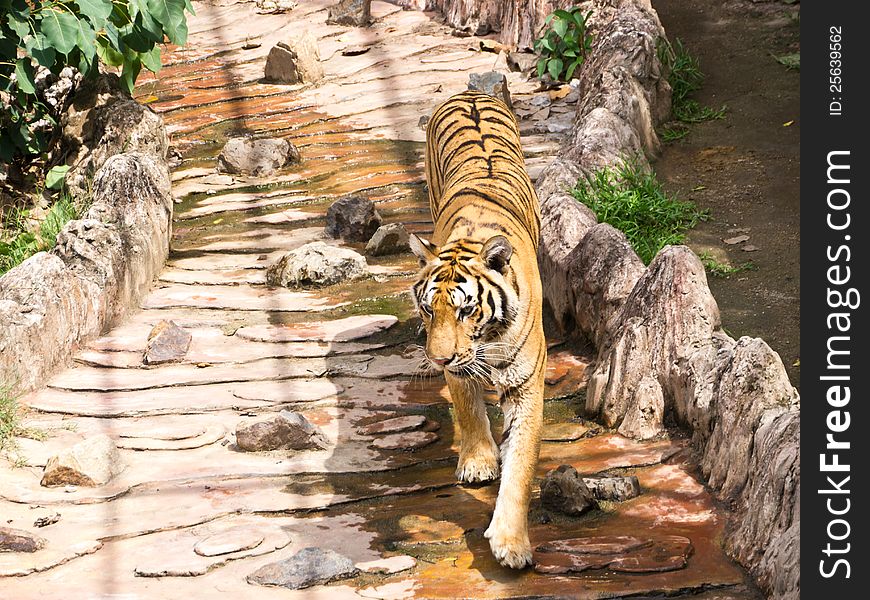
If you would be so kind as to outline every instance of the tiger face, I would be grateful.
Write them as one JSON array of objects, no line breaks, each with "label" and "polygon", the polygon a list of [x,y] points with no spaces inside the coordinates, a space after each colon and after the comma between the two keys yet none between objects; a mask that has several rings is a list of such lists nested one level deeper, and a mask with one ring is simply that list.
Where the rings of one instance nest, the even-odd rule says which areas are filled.
[{"label": "tiger face", "polygon": [[465,240],[455,241],[440,248],[412,234],[410,246],[419,259],[422,270],[418,280],[413,287],[413,298],[427,333],[425,352],[430,363],[457,376],[490,380],[492,369],[500,367],[509,349],[499,340],[517,316],[518,299],[510,264],[513,248],[504,236],[495,236],[484,242]]}]

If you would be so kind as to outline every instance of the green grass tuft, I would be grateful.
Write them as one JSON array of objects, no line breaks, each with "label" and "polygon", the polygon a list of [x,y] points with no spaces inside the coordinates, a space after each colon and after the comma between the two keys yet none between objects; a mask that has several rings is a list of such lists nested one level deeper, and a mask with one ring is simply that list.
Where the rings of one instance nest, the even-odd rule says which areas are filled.
[{"label": "green grass tuft", "polygon": [[45,218],[36,231],[28,230],[24,211],[11,211],[3,216],[3,227],[0,231],[0,276],[38,252],[51,249],[55,245],[57,235],[68,222],[79,217],[82,212],[68,195],[61,195],[48,211]]},{"label": "green grass tuft", "polygon": [[800,71],[800,52],[789,54],[778,56],[772,55],[775,60],[780,64],[784,66],[789,70]]},{"label": "green grass tuft", "polygon": [[736,266],[720,262],[708,252],[701,252],[698,256],[705,268],[706,272],[712,276],[720,278],[726,278],[734,274],[747,271],[756,270],[757,266],[754,262],[748,261]]},{"label": "green grass tuft", "polygon": [[668,142],[684,138],[690,130],[685,125],[721,119],[725,117],[728,108],[724,105],[718,109],[702,105],[690,96],[701,89],[705,76],[696,57],[690,54],[678,37],[672,45],[661,39],[658,48],[659,60],[669,71],[668,81],[672,89],[672,111],[673,121],[660,128],[659,133],[663,141]]},{"label": "green grass tuft", "polygon": [[682,244],[685,240],[684,232],[693,227],[700,221],[708,219],[710,214],[698,209],[694,203],[680,200],[666,193],[652,171],[646,171],[634,162],[624,161],[620,166],[599,170],[587,177],[580,180],[572,191],[573,196],[592,210],[600,222],[605,222],[622,231],[644,263],[648,264],[663,247],[670,244]]},{"label": "green grass tuft", "polygon": [[14,385],[0,383],[0,451],[7,451],[16,449],[15,439],[21,427],[21,410],[17,396],[14,391]]}]

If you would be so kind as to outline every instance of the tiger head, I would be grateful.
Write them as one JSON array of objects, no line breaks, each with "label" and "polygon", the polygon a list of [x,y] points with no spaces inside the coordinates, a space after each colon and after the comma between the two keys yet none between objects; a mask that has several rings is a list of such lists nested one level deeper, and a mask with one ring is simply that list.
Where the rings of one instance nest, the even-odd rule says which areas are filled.
[{"label": "tiger head", "polygon": [[413,285],[413,298],[427,333],[426,356],[433,365],[458,376],[486,378],[493,367],[498,367],[510,350],[500,337],[506,332],[517,315],[518,295],[510,265],[513,248],[504,236],[497,235],[484,242],[465,240],[451,242],[439,248],[430,242],[412,234],[410,241],[411,249],[419,259],[422,269],[417,282]]}]

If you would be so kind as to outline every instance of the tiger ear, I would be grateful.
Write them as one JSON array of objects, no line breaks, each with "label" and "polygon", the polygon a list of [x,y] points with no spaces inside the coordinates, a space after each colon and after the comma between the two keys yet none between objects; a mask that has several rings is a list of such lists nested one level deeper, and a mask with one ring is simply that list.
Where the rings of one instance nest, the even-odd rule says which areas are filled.
[{"label": "tiger ear", "polygon": [[504,236],[498,235],[489,239],[484,245],[480,253],[481,258],[483,262],[488,268],[504,274],[507,266],[513,253],[513,249],[509,241]]},{"label": "tiger ear", "polygon": [[409,237],[409,245],[412,251],[418,258],[421,267],[434,260],[437,258],[437,247],[430,242],[412,233]]}]

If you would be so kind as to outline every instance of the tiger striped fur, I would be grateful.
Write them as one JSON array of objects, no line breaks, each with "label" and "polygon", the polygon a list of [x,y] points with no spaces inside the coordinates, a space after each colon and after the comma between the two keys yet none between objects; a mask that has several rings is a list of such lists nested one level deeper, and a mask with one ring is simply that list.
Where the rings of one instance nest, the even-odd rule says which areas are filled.
[{"label": "tiger striped fur", "polygon": [[[426,170],[431,211],[435,225],[432,242],[413,236],[410,243],[423,268],[413,288],[413,297],[427,332],[426,355],[435,368],[443,369],[454,407],[462,442],[456,476],[465,483],[499,478],[499,456],[501,464],[501,483],[492,520],[486,532],[494,556],[502,565],[520,569],[532,563],[527,522],[531,485],[539,453],[546,351],[541,312],[541,284],[537,264],[540,218],[538,200],[525,169],[516,119],[504,104],[490,95],[469,91],[451,97],[435,111],[427,126]],[[482,394],[484,386],[497,388],[504,415],[504,427],[500,452],[492,436]]]}]

